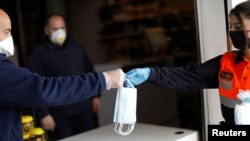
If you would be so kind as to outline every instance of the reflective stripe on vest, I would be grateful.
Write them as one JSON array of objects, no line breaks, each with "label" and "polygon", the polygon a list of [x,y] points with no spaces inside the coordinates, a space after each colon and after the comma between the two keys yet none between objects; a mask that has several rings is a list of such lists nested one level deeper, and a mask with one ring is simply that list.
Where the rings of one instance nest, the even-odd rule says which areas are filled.
[{"label": "reflective stripe on vest", "polygon": [[220,100],[221,104],[225,106],[230,108],[234,108],[236,104],[240,104],[241,101],[238,99],[233,99],[225,97],[221,95],[220,96]]},{"label": "reflective stripe on vest", "polygon": [[[237,52],[226,52],[222,57],[220,66],[220,70],[218,75],[219,83],[219,92],[224,102],[225,106],[231,106],[235,105],[233,101],[235,100],[238,101],[237,95],[240,89],[242,90],[246,90],[250,89],[250,62],[244,60],[236,64],[235,61],[235,57],[236,59]],[[224,99],[231,99],[232,101],[230,102],[227,100]]]}]

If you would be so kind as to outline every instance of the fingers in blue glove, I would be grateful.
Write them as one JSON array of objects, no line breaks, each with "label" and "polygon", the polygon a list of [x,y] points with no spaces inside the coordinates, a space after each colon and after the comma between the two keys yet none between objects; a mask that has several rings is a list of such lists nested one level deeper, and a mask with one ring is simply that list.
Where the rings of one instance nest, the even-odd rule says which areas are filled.
[{"label": "fingers in blue glove", "polygon": [[126,73],[125,73],[127,78],[131,78],[137,75],[138,72],[140,68],[135,68],[137,69],[133,69]]},{"label": "fingers in blue glove", "polygon": [[126,78],[130,80],[133,85],[138,85],[142,83],[148,79],[150,75],[151,71],[151,69],[147,67],[145,68],[137,68],[130,71],[126,73]]}]

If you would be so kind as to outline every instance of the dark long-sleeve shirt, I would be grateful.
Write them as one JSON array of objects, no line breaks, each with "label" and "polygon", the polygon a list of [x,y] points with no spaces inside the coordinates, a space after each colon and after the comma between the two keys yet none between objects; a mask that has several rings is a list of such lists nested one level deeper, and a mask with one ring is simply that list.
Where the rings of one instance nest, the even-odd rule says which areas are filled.
[{"label": "dark long-sleeve shirt", "polygon": [[0,54],[0,134],[1,132],[0,139],[2,141],[22,141],[21,107],[31,107],[35,106],[39,107],[48,106],[55,106],[74,103],[96,95],[100,91],[104,90],[106,86],[105,79],[102,73],[95,72],[82,75],[78,76],[58,77],[42,77],[37,74],[32,73],[27,69],[18,67],[13,63],[5,58],[6,55]]},{"label": "dark long-sleeve shirt", "polygon": [[[48,38],[44,38],[39,46],[35,50],[32,54],[29,60],[29,69],[33,72],[35,72],[43,76],[64,76],[77,75],[86,73],[94,71],[93,65],[87,55],[82,46],[71,38],[68,36],[63,46],[57,46],[51,42]],[[86,100],[75,103],[69,105],[65,105],[61,106],[51,107],[35,108],[36,112],[39,116],[41,118],[48,115],[48,114],[60,116],[71,116],[82,113],[82,112],[87,111],[91,112],[92,107],[91,103],[91,99],[86,99]]]},{"label": "dark long-sleeve shirt", "polygon": [[[218,88],[219,86],[218,74],[219,74],[221,60],[222,56],[220,55],[208,61],[207,61],[200,65],[196,66],[192,66],[178,67],[173,68],[161,67],[163,68],[157,67],[152,67],[151,70],[151,74],[149,80],[150,81],[160,86],[169,88],[174,89],[190,90],[193,89],[214,88]],[[234,108],[230,108],[225,106],[221,104],[221,106],[222,114],[227,124],[234,124]],[[242,56],[239,53],[238,56]]]},{"label": "dark long-sleeve shirt", "polygon": [[218,75],[220,67],[221,55],[220,55],[198,66],[193,66],[177,67],[171,68],[163,67],[161,68],[157,67],[151,68],[151,75],[149,79],[152,82],[161,86],[173,89],[181,89],[185,90],[192,89],[213,88],[218,88]]}]

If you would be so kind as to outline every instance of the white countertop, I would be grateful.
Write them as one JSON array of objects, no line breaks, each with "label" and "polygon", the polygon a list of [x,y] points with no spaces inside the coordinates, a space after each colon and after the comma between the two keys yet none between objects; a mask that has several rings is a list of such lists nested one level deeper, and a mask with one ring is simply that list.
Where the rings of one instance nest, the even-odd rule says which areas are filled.
[{"label": "white countertop", "polygon": [[[176,128],[164,126],[151,125],[149,124],[136,123],[135,127],[133,131],[130,135],[126,136],[122,136],[118,134],[113,130],[114,126],[114,124],[110,124],[81,134],[77,135],[61,140],[62,141],[114,141],[198,141],[198,131],[186,129]],[[179,133],[182,132],[181,134],[177,134],[175,133]]]}]

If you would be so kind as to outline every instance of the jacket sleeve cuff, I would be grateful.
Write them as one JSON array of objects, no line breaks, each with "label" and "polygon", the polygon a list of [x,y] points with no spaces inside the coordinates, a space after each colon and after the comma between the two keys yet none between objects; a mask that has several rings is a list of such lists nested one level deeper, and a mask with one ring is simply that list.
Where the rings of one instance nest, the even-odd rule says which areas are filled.
[{"label": "jacket sleeve cuff", "polygon": [[151,82],[157,81],[156,80],[157,76],[157,72],[155,68],[151,67],[150,70],[151,68],[151,73],[148,80]]},{"label": "jacket sleeve cuff", "polygon": [[103,74],[105,79],[106,86],[106,90],[110,90],[111,84],[111,80],[109,76],[104,72]]}]

